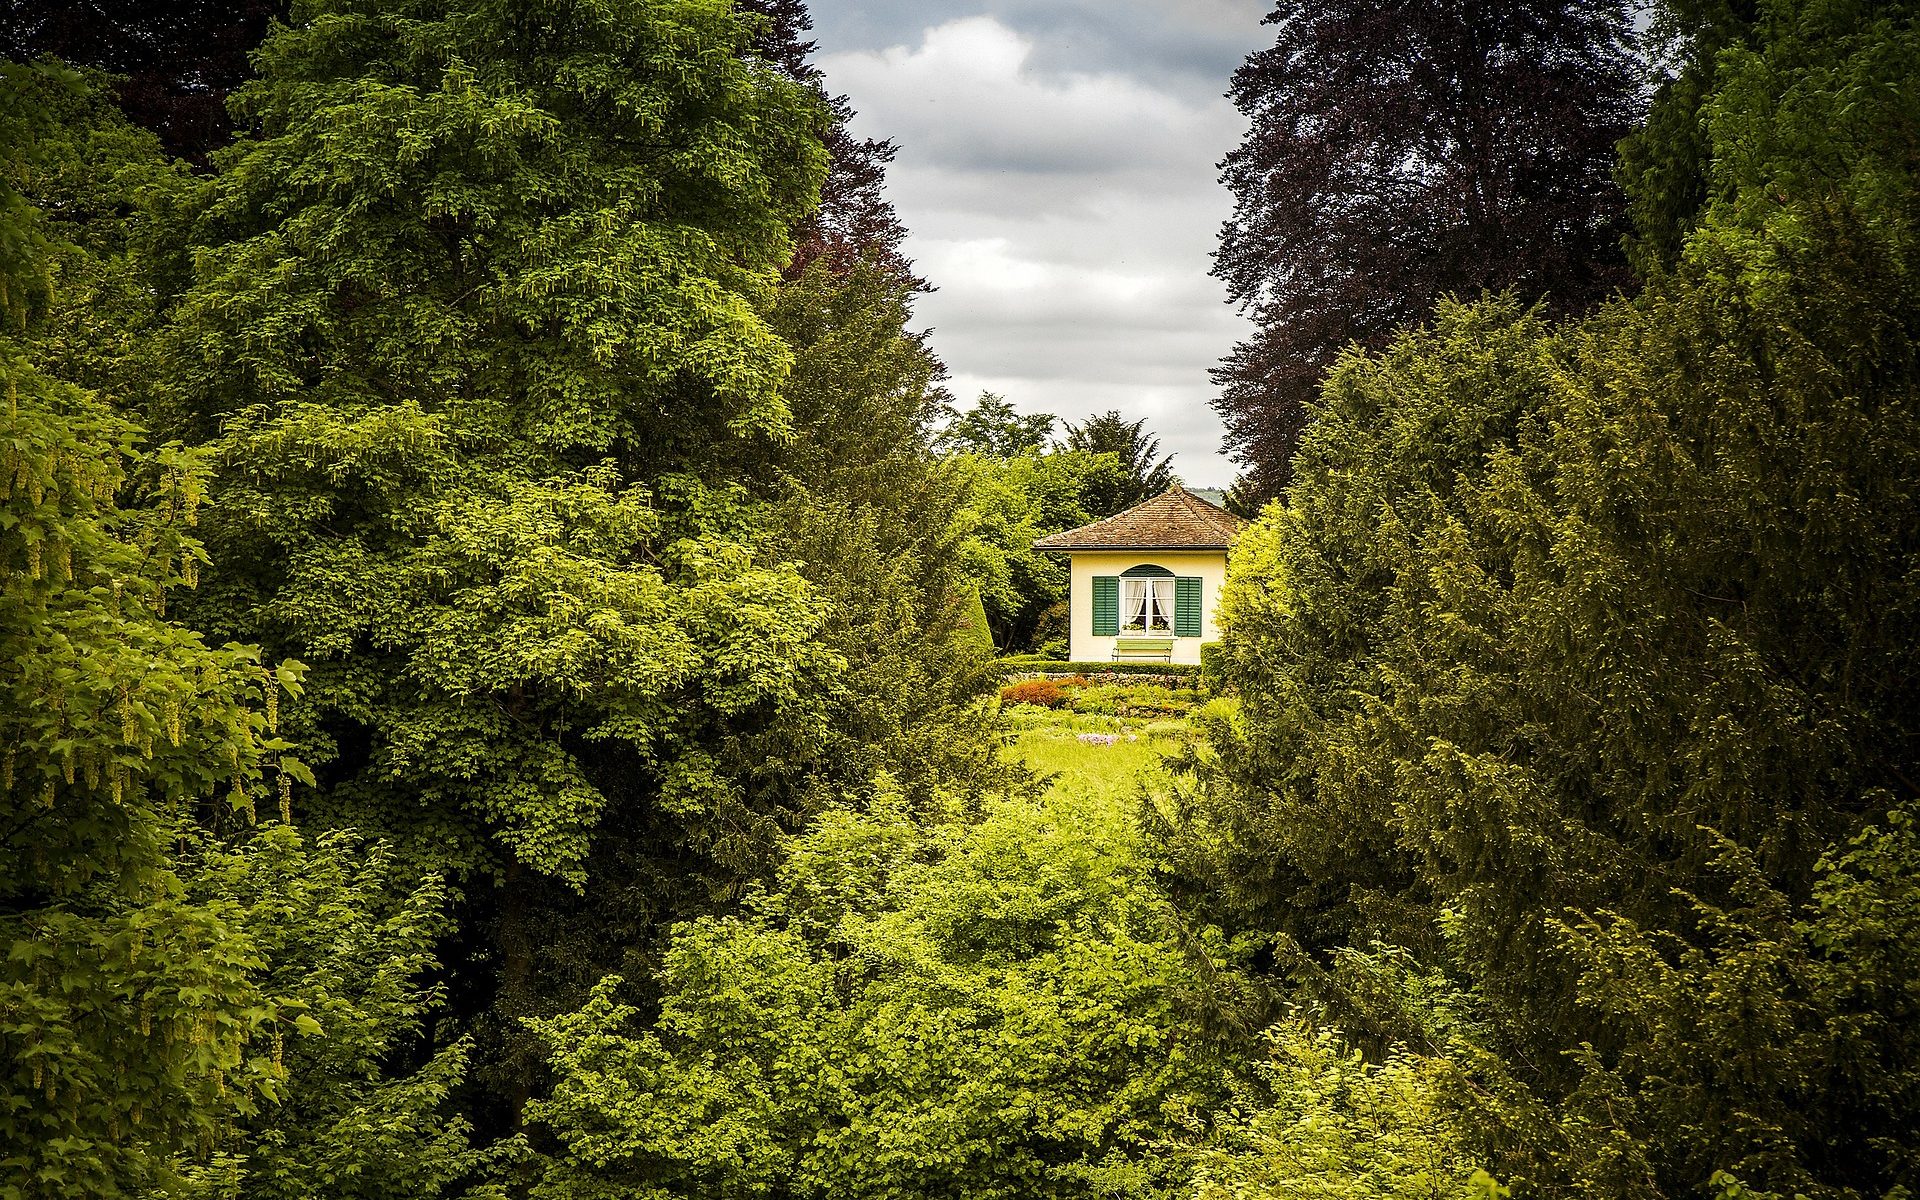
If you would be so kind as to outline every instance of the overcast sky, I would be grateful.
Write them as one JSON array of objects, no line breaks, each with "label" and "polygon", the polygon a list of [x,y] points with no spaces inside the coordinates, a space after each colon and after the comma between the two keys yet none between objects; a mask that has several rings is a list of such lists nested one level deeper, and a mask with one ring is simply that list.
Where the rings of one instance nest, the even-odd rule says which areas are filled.
[{"label": "overcast sky", "polygon": [[1222,94],[1241,59],[1272,38],[1260,25],[1266,0],[811,0],[818,59],[831,89],[851,97],[857,135],[893,138],[901,148],[889,175],[889,194],[912,234],[906,249],[938,291],[918,303],[919,322],[952,372],[951,387],[964,402],[986,389],[1005,394],[1021,412],[1055,412],[1071,422],[1110,408],[1147,422],[1190,485],[1225,486],[1234,470],[1221,453],[1208,372],[1247,328],[1207,269],[1230,200],[1217,181],[1217,162],[1238,143],[1246,125]]}]

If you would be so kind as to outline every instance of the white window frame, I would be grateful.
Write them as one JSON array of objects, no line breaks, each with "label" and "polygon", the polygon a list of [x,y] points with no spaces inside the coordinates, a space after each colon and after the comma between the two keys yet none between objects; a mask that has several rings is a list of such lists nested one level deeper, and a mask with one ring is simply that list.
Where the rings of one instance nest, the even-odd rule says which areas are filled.
[{"label": "white window frame", "polygon": [[[1119,635],[1123,637],[1173,636],[1174,627],[1175,580],[1169,577],[1147,576],[1122,576]],[[1136,623],[1144,612],[1144,624]]]}]

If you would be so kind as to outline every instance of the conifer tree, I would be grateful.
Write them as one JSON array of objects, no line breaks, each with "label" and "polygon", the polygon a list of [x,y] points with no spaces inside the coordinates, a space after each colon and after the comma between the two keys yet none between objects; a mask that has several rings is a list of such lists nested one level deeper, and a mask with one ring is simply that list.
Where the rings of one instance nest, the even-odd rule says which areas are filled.
[{"label": "conifer tree", "polygon": [[755,41],[755,52],[813,90],[831,118],[824,137],[830,163],[819,206],[803,220],[796,232],[796,252],[786,271],[794,278],[820,258],[838,275],[859,264],[880,268],[920,291],[930,286],[915,274],[901,247],[907,230],[883,192],[886,168],[896,155],[898,146],[889,139],[855,138],[849,127],[854,113],[848,96],[831,94],[820,71],[810,62],[816,44],[805,39],[812,23],[803,0],[742,0],[740,8],[760,15],[766,21]]},{"label": "conifer tree", "polygon": [[1125,484],[1108,495],[1089,498],[1088,509],[1095,516],[1110,515],[1165,491],[1174,481],[1170,455],[1160,456],[1158,439],[1144,432],[1145,419],[1126,422],[1116,410],[1089,417],[1080,425],[1067,424],[1065,448],[1093,454],[1111,453],[1118,459],[1125,478]]},{"label": "conifer tree", "polygon": [[773,506],[782,549],[832,603],[825,640],[848,664],[831,693],[833,748],[823,759],[836,765],[821,784],[860,790],[882,768],[920,802],[934,783],[994,775],[992,744],[973,699],[986,684],[987,662],[970,639],[973,586],[961,563],[961,512],[967,500],[965,473],[929,453],[930,425],[948,398],[944,366],[910,325],[914,298],[928,287],[902,253],[905,228],[884,193],[885,171],[896,150],[890,141],[854,138],[848,127],[854,111],[811,63],[810,19],[801,0],[752,0],[742,6],[766,18],[755,51],[813,89],[831,117],[825,139],[829,164],[818,207],[803,219],[769,319],[796,354],[785,397],[793,413],[794,439],[743,461],[738,469]]},{"label": "conifer tree", "polygon": [[1221,609],[1227,633],[1216,665],[1241,702],[1210,717],[1211,756],[1193,764],[1210,781],[1168,830],[1199,910],[1275,933],[1275,962],[1362,1046],[1415,1042],[1421,1028],[1384,988],[1340,975],[1341,957],[1380,943],[1465,992],[1453,1016],[1499,1174],[1546,1196],[1891,1195],[1920,1185],[1911,1139],[1920,1097],[1920,886],[1915,804],[1920,623],[1920,412],[1914,404],[1920,305],[1911,252],[1920,216],[1913,155],[1920,45],[1910,11],[1867,3],[1781,3],[1717,56],[1703,203],[1672,269],[1582,322],[1557,327],[1510,299],[1440,306],[1434,325],[1336,365],[1288,497],[1241,541]]}]

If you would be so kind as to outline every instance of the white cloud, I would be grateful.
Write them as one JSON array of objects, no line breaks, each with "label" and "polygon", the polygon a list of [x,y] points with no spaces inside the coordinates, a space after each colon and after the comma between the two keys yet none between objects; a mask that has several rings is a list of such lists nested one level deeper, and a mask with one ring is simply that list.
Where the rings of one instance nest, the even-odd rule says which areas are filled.
[{"label": "white cloud", "polygon": [[1216,182],[1216,162],[1239,141],[1245,124],[1225,99],[1171,90],[1144,74],[1114,70],[1044,70],[1036,65],[1034,39],[994,16],[971,16],[927,27],[917,43],[828,52],[820,60],[830,87],[851,96],[859,135],[895,138],[902,148],[889,174],[889,192],[912,233],[906,248],[939,291],[921,301],[918,311],[963,400],[983,387],[1002,392],[1025,411],[1051,411],[1073,422],[1106,408],[1145,418],[1191,483],[1225,483],[1233,469],[1218,453],[1219,433],[1207,372],[1247,329],[1206,271],[1229,198]]}]

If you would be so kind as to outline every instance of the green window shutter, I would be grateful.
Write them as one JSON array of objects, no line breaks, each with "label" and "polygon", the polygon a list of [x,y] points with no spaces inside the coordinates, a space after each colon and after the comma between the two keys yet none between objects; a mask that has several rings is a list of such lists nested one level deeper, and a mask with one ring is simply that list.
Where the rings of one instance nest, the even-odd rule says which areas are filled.
[{"label": "green window shutter", "polygon": [[1096,636],[1118,636],[1118,604],[1119,578],[1112,576],[1097,576],[1092,579],[1092,633]]},{"label": "green window shutter", "polygon": [[1175,580],[1175,635],[1181,637],[1199,637],[1202,633],[1202,579],[1195,577],[1180,577]]}]

